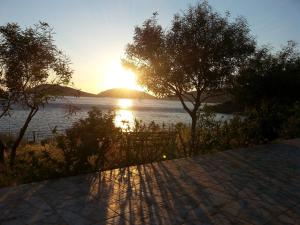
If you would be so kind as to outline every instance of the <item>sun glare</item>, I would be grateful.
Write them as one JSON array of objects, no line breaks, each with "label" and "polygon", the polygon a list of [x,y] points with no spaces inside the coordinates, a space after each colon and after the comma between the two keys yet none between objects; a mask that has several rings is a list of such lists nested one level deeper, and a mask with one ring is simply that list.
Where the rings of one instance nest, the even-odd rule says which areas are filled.
[{"label": "sun glare", "polygon": [[142,89],[137,83],[137,79],[135,74],[131,71],[124,68],[119,61],[113,61],[107,68],[104,74],[104,84],[106,88],[106,89],[117,88],[125,88],[137,90],[142,90]]}]

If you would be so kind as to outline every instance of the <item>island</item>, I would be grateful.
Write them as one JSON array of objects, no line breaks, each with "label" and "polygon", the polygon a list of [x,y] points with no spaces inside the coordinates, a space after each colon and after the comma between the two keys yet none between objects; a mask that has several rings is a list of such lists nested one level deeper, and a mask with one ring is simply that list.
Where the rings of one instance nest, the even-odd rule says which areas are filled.
[{"label": "island", "polygon": [[124,88],[112,88],[114,89],[109,89],[99,93],[97,96],[100,97],[104,97],[121,98],[130,98],[147,99],[156,99],[155,97],[145,92],[141,91]]}]

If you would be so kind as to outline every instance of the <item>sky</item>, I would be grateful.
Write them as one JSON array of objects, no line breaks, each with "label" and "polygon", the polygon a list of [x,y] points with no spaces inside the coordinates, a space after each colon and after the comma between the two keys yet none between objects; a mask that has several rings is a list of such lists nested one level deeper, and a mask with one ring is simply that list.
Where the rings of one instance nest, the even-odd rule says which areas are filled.
[{"label": "sky", "polygon": [[[108,89],[118,87],[127,87],[137,89],[135,76],[129,71],[123,70],[120,61],[127,43],[131,42],[135,26],[140,25],[155,12],[159,12],[159,21],[166,29],[169,25],[174,14],[185,9],[190,5],[196,4],[200,0],[82,0],[0,0],[0,25],[4,25],[9,22],[16,22],[25,27],[35,24],[39,21],[45,21],[54,28],[56,45],[66,53],[71,59],[74,72],[73,81],[75,87],[87,92],[96,93]],[[289,40],[294,40],[300,44],[300,0],[208,0],[209,4],[220,13],[230,12],[233,18],[240,15],[246,17],[250,26],[252,35],[256,38],[258,45],[268,45],[273,46],[275,50],[280,48]]]}]

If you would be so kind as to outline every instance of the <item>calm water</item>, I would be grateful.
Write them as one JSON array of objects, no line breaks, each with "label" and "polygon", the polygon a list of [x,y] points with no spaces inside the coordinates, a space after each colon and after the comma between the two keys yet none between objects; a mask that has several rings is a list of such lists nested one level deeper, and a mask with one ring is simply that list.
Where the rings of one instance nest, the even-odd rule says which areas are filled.
[{"label": "calm water", "polygon": [[[89,109],[94,106],[98,107],[104,111],[114,109],[116,113],[115,124],[121,128],[125,128],[133,125],[135,118],[146,123],[153,121],[160,124],[174,124],[180,122],[188,124],[190,123],[190,117],[184,110],[180,102],[178,101],[156,100],[142,99],[144,100],[134,99],[102,98],[84,97],[77,98],[67,97],[66,98],[57,100],[39,111],[33,119],[27,131],[26,137],[31,140],[34,132],[37,138],[40,139],[51,136],[54,128],[61,132],[72,125],[76,121],[81,118],[85,118]],[[10,133],[13,134],[18,132],[26,117],[28,111],[16,107],[11,116],[0,119],[0,132]],[[68,104],[73,104],[81,109],[71,116],[67,116]],[[218,114],[217,119],[221,118],[226,115]]]}]

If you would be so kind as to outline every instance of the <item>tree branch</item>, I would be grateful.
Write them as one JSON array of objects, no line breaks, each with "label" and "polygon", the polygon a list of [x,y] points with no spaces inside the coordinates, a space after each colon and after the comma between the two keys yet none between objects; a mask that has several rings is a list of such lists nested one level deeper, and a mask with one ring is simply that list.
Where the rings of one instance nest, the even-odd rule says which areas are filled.
[{"label": "tree branch", "polygon": [[177,91],[175,92],[177,96],[182,104],[184,109],[190,114],[188,115],[192,115],[192,111],[188,108],[183,98],[182,99],[182,94],[179,92]]}]

